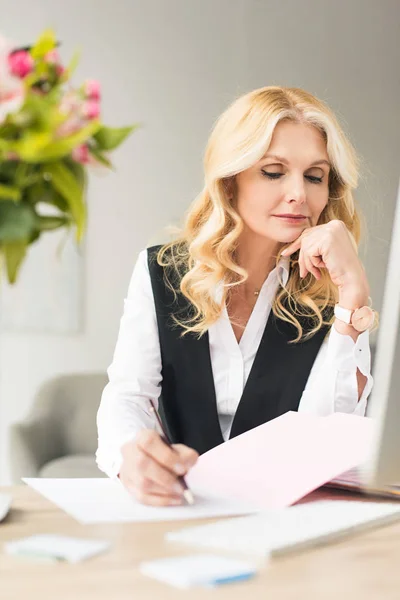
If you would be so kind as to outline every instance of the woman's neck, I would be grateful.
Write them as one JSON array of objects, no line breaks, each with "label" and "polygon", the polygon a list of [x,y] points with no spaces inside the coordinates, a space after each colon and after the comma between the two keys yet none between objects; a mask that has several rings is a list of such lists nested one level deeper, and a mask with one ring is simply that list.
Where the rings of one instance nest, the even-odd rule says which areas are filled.
[{"label": "woman's neck", "polygon": [[252,235],[243,235],[240,240],[236,253],[236,259],[239,265],[247,271],[248,277],[242,288],[246,296],[250,297],[260,290],[264,282],[276,264],[276,257],[282,244],[258,236]]}]

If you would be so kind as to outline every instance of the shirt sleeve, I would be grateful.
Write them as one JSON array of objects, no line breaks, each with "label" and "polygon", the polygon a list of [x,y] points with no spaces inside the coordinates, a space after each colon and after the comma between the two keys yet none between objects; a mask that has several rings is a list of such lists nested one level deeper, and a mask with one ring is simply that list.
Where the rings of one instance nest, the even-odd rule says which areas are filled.
[{"label": "shirt sleeve", "polygon": [[[368,330],[360,334],[355,342],[350,336],[341,334],[332,326],[327,340],[323,343],[313,366],[299,405],[299,411],[309,412],[321,415],[327,415],[337,411],[361,416],[365,415],[368,397],[373,385],[373,379],[371,373],[371,356]],[[357,368],[367,379],[365,386],[360,398],[358,397]]]},{"label": "shirt sleeve", "polygon": [[143,428],[155,428],[155,420],[150,410],[149,398],[158,406],[158,400],[161,390],[161,355],[154,301],[147,261],[147,250],[140,253],[131,278],[120,324],[117,341],[112,362],[107,371],[109,380],[103,392],[97,416],[98,440],[96,459],[99,468],[112,478],[117,477],[122,463],[121,446],[130,440]]}]

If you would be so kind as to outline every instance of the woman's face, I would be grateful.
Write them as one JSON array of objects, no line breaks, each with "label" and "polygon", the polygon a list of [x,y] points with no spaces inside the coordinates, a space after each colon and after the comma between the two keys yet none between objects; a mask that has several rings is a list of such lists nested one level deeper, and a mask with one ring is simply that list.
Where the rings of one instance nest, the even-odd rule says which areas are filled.
[{"label": "woman's face", "polygon": [[279,123],[276,127],[267,153],[259,162],[236,176],[237,210],[244,222],[246,233],[252,233],[282,244],[294,241],[305,228],[316,225],[321,214],[328,201],[328,181],[330,166],[325,142],[321,133],[313,126],[286,121]]}]

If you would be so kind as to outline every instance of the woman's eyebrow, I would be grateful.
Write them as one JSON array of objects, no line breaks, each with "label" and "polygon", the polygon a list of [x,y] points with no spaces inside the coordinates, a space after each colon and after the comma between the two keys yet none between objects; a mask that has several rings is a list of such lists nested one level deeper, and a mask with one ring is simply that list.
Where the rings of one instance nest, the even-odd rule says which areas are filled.
[{"label": "woman's eyebrow", "polygon": [[[267,154],[262,158],[264,159],[268,158],[272,158],[284,164],[289,164],[287,160],[283,157],[273,154]],[[310,167],[319,165],[324,164],[328,166],[328,167],[332,167],[329,161],[325,159],[318,159],[311,164]]]}]

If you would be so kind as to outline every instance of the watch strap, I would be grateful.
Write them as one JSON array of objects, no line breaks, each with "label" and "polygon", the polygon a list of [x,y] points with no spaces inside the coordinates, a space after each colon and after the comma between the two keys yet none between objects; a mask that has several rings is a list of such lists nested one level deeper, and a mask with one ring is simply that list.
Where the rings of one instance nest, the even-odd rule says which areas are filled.
[{"label": "watch strap", "polygon": [[354,311],[352,310],[341,307],[339,304],[336,304],[334,308],[334,313],[335,317],[344,322],[347,324],[351,324],[351,318]]}]

